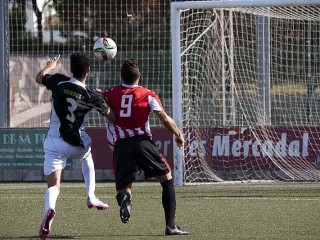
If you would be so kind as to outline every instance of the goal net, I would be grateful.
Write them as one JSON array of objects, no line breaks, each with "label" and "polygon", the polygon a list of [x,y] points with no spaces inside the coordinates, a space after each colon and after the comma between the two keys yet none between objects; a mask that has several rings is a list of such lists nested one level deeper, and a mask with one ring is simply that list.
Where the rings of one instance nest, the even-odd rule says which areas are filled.
[{"label": "goal net", "polygon": [[320,176],[317,164],[320,158],[320,99],[319,95],[320,35],[320,1],[231,1],[175,2],[171,4],[172,55],[173,79],[173,116],[184,133],[186,143],[184,149],[175,148],[175,181],[177,185],[195,182],[271,180],[318,181]]}]

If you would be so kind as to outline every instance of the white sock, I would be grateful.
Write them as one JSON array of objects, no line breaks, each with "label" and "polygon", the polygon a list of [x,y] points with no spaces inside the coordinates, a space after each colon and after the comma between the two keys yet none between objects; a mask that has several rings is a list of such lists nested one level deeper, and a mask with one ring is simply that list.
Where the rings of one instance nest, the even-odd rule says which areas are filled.
[{"label": "white sock", "polygon": [[49,209],[51,209],[55,210],[56,204],[57,199],[59,194],[59,189],[55,186],[48,188],[45,192],[45,215]]},{"label": "white sock", "polygon": [[90,155],[90,156],[81,160],[82,162],[82,171],[86,187],[87,195],[90,198],[94,198],[95,196],[95,174],[94,163],[91,154]]}]

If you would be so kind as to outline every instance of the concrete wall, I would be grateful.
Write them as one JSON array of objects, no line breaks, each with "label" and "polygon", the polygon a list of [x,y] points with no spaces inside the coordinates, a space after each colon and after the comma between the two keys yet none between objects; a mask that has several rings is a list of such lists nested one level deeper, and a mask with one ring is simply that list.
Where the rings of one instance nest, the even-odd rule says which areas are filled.
[{"label": "concrete wall", "polygon": [[[22,182],[27,181],[38,182],[45,181],[45,177],[43,173],[43,169],[0,169],[0,182]],[[64,170],[63,175],[63,181],[83,181],[81,166],[81,161],[77,160],[73,160],[73,168],[69,170]],[[102,169],[96,169],[96,181],[110,181],[114,180],[114,178],[112,170]]]}]

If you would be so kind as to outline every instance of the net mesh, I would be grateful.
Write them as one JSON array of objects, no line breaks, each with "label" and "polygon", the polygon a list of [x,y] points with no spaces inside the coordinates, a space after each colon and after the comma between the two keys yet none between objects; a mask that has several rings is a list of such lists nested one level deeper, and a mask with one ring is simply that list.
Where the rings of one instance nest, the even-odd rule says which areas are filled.
[{"label": "net mesh", "polygon": [[[274,179],[297,180],[319,180],[319,172],[316,168],[319,154],[319,51],[320,39],[319,6],[212,9],[182,9],[180,21],[181,27],[181,70],[183,90],[182,118],[185,137],[184,179],[188,182],[200,182],[230,180]],[[172,91],[170,33],[170,1],[63,0],[35,1],[10,0],[9,4],[10,74],[10,100],[9,127],[21,128],[48,127],[50,114],[50,92],[35,83],[35,76],[48,59],[60,53],[61,59],[56,71],[69,75],[69,54],[75,51],[85,51],[91,56],[91,73],[87,82],[88,87],[106,89],[120,83],[120,67],[127,58],[138,58],[142,71],[142,84],[158,93],[168,114],[172,116]],[[101,62],[93,57],[92,49],[95,38],[107,35],[118,44],[117,58],[108,63]],[[92,112],[89,119],[89,127],[103,127],[106,121],[96,112]],[[159,120],[151,116],[150,126],[160,126]]]},{"label": "net mesh", "polygon": [[[20,1],[10,0],[9,6],[10,54],[10,108],[9,127],[47,127],[49,123],[50,111],[50,92],[39,86],[35,83],[35,77],[49,58],[59,54],[61,55],[56,71],[67,75],[71,74],[69,68],[69,55],[75,51],[83,51],[89,54],[91,59],[91,73],[87,81],[88,88],[99,88],[103,90],[120,83],[120,69],[123,62],[129,58],[135,58],[139,60],[142,73],[142,84],[148,88],[156,91],[163,100],[166,111],[171,112],[171,81],[170,24],[170,1],[149,1],[79,0]],[[104,63],[94,58],[92,49],[96,38],[105,36],[111,37],[117,44],[118,52],[115,58],[110,62]],[[89,127],[105,127],[105,119],[93,110],[89,119]],[[149,123],[153,126],[161,124],[152,116]]]},{"label": "net mesh", "polygon": [[319,180],[319,172],[316,168],[319,150],[319,53],[320,35],[319,6],[291,6],[285,7],[214,9],[182,9],[180,18],[182,93],[182,120],[187,142],[184,152],[184,181],[189,182],[199,182],[233,180]]}]

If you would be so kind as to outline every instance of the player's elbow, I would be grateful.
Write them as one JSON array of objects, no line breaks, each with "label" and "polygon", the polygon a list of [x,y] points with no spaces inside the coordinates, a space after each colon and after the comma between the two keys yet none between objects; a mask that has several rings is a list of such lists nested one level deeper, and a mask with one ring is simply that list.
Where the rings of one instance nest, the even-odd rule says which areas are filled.
[{"label": "player's elbow", "polygon": [[116,122],[116,118],[114,116],[108,117],[107,115],[107,118],[109,122],[114,124]]},{"label": "player's elbow", "polygon": [[155,111],[155,112],[160,120],[163,124],[165,126],[167,126],[171,124],[172,123],[172,119],[163,111]]},{"label": "player's elbow", "polygon": [[170,128],[173,124],[173,120],[168,116],[164,117],[166,118],[161,119],[162,122],[164,126],[168,128],[169,127]]},{"label": "player's elbow", "polygon": [[36,77],[36,81],[38,84],[42,84],[42,80],[43,76],[40,74],[39,73]]},{"label": "player's elbow", "polygon": [[107,113],[105,115],[107,119],[110,123],[115,123],[116,121],[116,117],[115,112],[111,109],[109,109]]},{"label": "player's elbow", "polygon": [[170,119],[166,118],[162,119],[162,122],[164,126],[169,126],[171,123]]}]

